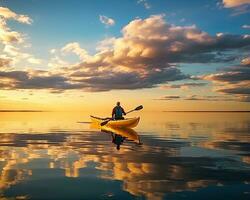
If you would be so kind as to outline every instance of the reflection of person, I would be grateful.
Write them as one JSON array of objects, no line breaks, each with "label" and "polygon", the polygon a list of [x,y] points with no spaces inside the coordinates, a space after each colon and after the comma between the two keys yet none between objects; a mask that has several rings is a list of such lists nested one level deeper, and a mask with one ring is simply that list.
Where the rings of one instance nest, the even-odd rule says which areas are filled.
[{"label": "reflection of person", "polygon": [[120,102],[117,102],[117,104],[113,109],[112,114],[112,118],[116,120],[123,119],[124,119],[123,115],[127,115],[126,114],[124,110],[120,105]]},{"label": "reflection of person", "polygon": [[120,149],[120,145],[122,144],[125,139],[125,137],[120,136],[122,135],[114,134],[112,132],[111,137],[112,135],[112,141],[115,145],[116,143],[116,147],[118,151]]}]

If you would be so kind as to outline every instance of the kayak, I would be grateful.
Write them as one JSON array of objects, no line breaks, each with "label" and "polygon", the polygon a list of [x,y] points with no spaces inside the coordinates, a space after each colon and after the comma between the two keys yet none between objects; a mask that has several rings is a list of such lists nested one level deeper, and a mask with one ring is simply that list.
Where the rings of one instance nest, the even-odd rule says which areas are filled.
[{"label": "kayak", "polygon": [[[124,127],[131,128],[136,127],[139,122],[140,118],[141,117],[137,117],[133,118],[129,118],[121,120],[111,120],[106,124],[105,125],[105,126],[114,127]],[[95,123],[99,125],[103,122],[107,121],[109,119],[107,118],[101,118],[93,116],[90,116],[93,123]]]}]

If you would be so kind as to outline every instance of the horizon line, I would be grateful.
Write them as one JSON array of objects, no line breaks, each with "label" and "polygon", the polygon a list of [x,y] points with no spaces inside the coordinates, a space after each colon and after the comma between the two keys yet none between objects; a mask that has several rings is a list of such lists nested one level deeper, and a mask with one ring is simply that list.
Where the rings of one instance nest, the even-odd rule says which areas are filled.
[{"label": "horizon line", "polygon": [[51,111],[37,110],[0,110],[0,112],[49,112]]},{"label": "horizon line", "polygon": [[[197,111],[193,110],[195,111],[189,110],[179,110],[181,111],[171,110],[173,111],[169,110],[171,111],[161,111],[164,112],[250,112],[250,110],[217,110],[219,111],[213,110],[201,110],[199,111],[195,110]],[[4,110],[0,110],[0,112],[60,112],[62,111],[54,110],[56,111],[46,110],[28,110],[24,109],[18,110],[14,110],[2,109]],[[154,112],[158,112],[160,111],[156,111]],[[73,111],[68,111],[71,112]],[[68,112],[67,110],[66,112]]]}]

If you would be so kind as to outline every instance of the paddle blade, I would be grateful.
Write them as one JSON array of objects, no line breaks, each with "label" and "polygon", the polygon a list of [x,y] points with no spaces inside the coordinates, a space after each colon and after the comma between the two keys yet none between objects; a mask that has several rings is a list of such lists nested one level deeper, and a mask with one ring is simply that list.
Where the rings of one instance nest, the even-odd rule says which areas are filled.
[{"label": "paddle blade", "polygon": [[106,125],[109,121],[110,121],[112,120],[109,120],[105,121],[99,124],[102,126]]},{"label": "paddle blade", "polygon": [[136,106],[135,110],[139,110],[143,109],[143,106],[141,105],[137,107]]}]

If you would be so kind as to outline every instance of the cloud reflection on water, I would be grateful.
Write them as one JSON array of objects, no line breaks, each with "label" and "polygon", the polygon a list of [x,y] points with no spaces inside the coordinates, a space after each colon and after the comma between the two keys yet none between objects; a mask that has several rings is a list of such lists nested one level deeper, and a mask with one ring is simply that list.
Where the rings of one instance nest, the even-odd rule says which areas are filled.
[{"label": "cloud reflection on water", "polygon": [[[249,149],[249,121],[244,120],[239,123],[228,125],[222,124],[218,126],[207,123],[194,122],[190,123],[173,123],[166,120],[163,124],[165,128],[165,135],[161,135],[138,132],[144,145],[138,145],[131,141],[125,141],[120,150],[116,150],[115,146],[111,141],[110,134],[91,130],[67,130],[36,133],[1,133],[0,146],[0,196],[13,197],[20,196],[29,198],[41,195],[37,190],[31,191],[30,187],[37,188],[42,186],[57,194],[57,187],[51,184],[50,179],[64,187],[71,186],[68,181],[75,181],[85,185],[92,184],[96,187],[102,188],[103,180],[107,185],[114,184],[114,188],[100,189],[100,193],[90,193],[99,199],[98,195],[106,195],[106,191],[111,191],[110,196],[128,195],[131,200],[135,196],[143,196],[149,199],[164,199],[166,194],[185,191],[194,191],[211,186],[224,186],[239,183],[246,184],[250,182]],[[210,132],[211,134],[196,135],[200,130]],[[119,193],[112,190],[121,184],[121,188]],[[89,192],[82,190],[77,195],[84,195]],[[177,133],[183,131],[180,137]],[[172,134],[166,136],[168,132]],[[47,180],[45,185],[44,180]]]}]

